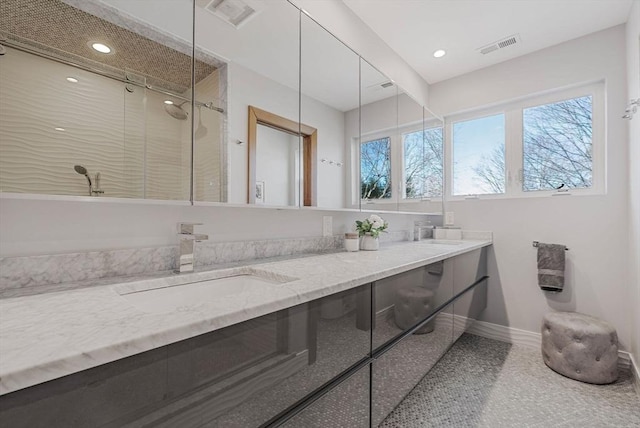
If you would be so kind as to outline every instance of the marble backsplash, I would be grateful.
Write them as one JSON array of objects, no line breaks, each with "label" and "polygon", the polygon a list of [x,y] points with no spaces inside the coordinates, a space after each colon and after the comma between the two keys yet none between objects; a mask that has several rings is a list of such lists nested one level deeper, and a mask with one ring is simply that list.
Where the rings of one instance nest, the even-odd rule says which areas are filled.
[{"label": "marble backsplash", "polygon": [[[117,277],[129,277],[137,275],[152,275],[159,272],[171,271],[177,267],[179,248],[177,244],[173,246],[99,251],[77,253],[0,258],[0,297],[7,297],[99,285],[101,279]],[[329,237],[323,237],[224,242],[200,242],[196,244],[195,255],[195,264],[197,268],[235,262],[239,262],[286,256],[291,256],[339,250],[343,248],[343,235],[336,235]],[[409,231],[394,231],[380,236],[380,243],[406,241],[411,237]],[[65,283],[64,287],[48,287]]]}]

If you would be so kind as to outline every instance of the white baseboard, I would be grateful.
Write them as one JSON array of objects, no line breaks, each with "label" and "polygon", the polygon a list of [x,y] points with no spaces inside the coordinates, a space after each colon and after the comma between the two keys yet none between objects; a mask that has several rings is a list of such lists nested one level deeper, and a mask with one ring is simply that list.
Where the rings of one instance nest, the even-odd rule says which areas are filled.
[{"label": "white baseboard", "polygon": [[468,333],[500,341],[533,349],[540,349],[541,345],[541,335],[542,334],[519,329],[481,321],[475,321],[466,332]]},{"label": "white baseboard", "polygon": [[[538,333],[481,321],[476,321],[468,328],[467,333],[512,344],[526,347],[532,349],[541,350],[541,334]],[[618,368],[624,370],[630,370],[634,372],[636,385],[640,382],[638,374],[638,367],[632,360],[631,354],[625,351],[618,351]]]}]

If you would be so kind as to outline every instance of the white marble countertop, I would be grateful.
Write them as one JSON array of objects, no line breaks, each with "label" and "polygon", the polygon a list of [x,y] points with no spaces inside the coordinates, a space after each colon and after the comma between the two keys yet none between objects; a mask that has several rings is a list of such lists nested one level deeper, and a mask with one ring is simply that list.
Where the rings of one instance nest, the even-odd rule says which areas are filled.
[{"label": "white marble countertop", "polygon": [[[384,245],[377,251],[343,252],[212,271],[145,280],[116,285],[104,285],[75,290],[4,299],[0,300],[0,395],[4,394],[120,359],[303,303],[490,245],[492,241],[477,234],[475,240],[458,241],[458,245],[434,244],[427,240]],[[161,313],[144,312],[126,301],[120,294],[125,290],[137,290],[161,287],[234,275],[252,272],[261,277],[289,280],[288,282],[269,284],[263,290],[236,294],[171,312]]]}]

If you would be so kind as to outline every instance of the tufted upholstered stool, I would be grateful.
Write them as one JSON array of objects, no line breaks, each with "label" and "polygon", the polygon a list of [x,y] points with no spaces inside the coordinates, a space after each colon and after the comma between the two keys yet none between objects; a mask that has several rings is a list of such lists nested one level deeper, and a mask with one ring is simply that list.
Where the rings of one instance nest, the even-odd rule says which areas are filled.
[{"label": "tufted upholstered stool", "polygon": [[[394,317],[396,325],[401,329],[405,330],[427,317],[431,312],[432,300],[434,296],[434,292],[418,285],[413,287],[405,287],[399,288],[396,292],[394,306]],[[431,333],[434,329],[434,319],[415,332],[415,334]]]},{"label": "tufted upholstered stool", "polygon": [[542,353],[545,364],[555,371],[570,378],[589,383],[598,384],[607,384],[615,381],[618,376],[618,342],[616,330],[609,323],[589,315],[573,312],[551,312],[544,315],[542,326]]}]

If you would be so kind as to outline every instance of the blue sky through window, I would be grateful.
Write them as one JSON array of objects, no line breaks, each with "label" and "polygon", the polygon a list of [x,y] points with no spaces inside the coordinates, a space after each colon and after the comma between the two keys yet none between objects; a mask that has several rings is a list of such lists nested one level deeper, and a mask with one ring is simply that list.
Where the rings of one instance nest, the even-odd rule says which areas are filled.
[{"label": "blue sky through window", "polygon": [[[504,113],[491,116],[453,123],[453,195],[460,195],[503,193],[505,184],[504,157],[505,135],[505,124]],[[484,177],[488,164],[496,167],[491,170],[500,172],[493,177]]]}]

